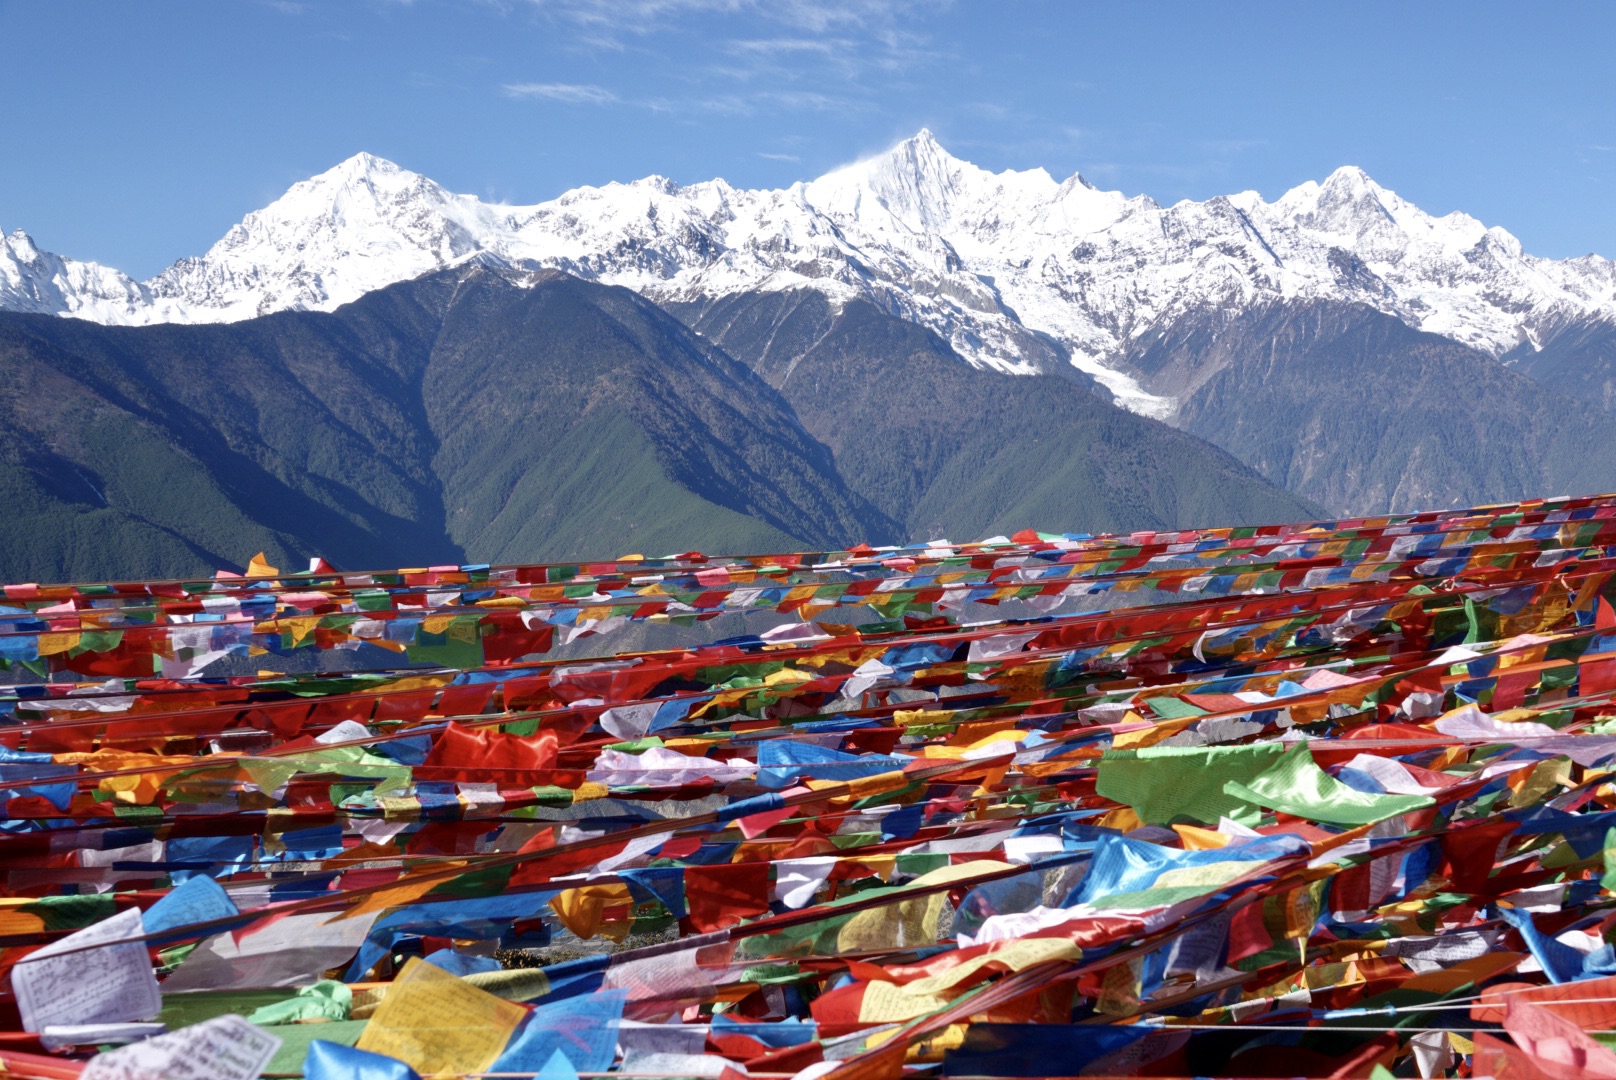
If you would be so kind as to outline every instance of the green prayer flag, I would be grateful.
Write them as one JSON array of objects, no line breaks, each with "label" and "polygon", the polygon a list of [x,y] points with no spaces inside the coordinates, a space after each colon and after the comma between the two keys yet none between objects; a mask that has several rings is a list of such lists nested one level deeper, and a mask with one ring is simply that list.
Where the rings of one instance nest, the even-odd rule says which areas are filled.
[{"label": "green prayer flag", "polygon": [[1130,806],[1145,824],[1167,824],[1176,819],[1214,824],[1223,816],[1234,816],[1254,803],[1226,792],[1226,783],[1253,780],[1280,760],[1285,748],[1275,743],[1220,747],[1149,747],[1136,750],[1108,750],[1100,760],[1096,789],[1099,795]]},{"label": "green prayer flag", "polygon": [[1179,698],[1164,696],[1145,698],[1143,702],[1159,719],[1172,720],[1207,715],[1208,710],[1196,706]]},{"label": "green prayer flag", "polygon": [[258,1007],[247,1019],[259,1026],[314,1021],[348,1021],[352,999],[352,990],[344,983],[332,980],[321,980],[311,985],[300,988],[295,996]]},{"label": "green prayer flag", "polygon": [[302,1067],[308,1052],[308,1044],[317,1039],[350,1047],[356,1043],[368,1024],[367,1020],[317,1023],[295,1023],[276,1025],[264,1029],[282,1040],[281,1045],[264,1070],[265,1074],[298,1076],[302,1074]]},{"label": "green prayer flag", "polygon": [[1232,780],[1223,786],[1225,795],[1271,809],[1322,823],[1354,826],[1368,824],[1434,805],[1430,796],[1369,794],[1351,788],[1325,773],[1314,761],[1306,740],[1296,743],[1269,769],[1247,783]]}]

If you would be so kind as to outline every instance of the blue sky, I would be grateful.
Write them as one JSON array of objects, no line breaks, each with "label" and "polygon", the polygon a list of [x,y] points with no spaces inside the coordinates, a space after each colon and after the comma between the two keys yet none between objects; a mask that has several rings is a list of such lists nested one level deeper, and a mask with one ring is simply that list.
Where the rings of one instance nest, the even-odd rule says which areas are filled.
[{"label": "blue sky", "polygon": [[26,228],[44,248],[147,275],[214,242],[229,225],[297,181],[363,148],[483,198],[535,203],[574,186],[659,173],[685,183],[720,175],[740,186],[780,186],[879,150],[926,125],[956,154],[993,169],[1040,166],[1167,202],[1253,188],[1267,196],[1351,162],[1433,213],[1459,209],[1518,234],[1529,252],[1558,257],[1594,252],[1616,258],[1616,4],[1410,4],[966,2],[939,4],[883,0],[204,0],[131,4],[77,0],[0,0],[5,90],[0,101],[0,228]]}]

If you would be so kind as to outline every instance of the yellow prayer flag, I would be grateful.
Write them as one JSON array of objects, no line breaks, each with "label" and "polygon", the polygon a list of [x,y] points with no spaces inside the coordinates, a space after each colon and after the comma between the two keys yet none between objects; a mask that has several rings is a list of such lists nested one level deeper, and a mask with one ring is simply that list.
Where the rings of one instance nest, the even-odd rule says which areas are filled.
[{"label": "yellow prayer flag", "polygon": [[[837,937],[838,951],[851,952],[933,945],[937,943],[937,928],[942,907],[947,901],[947,893],[936,891],[856,913],[840,930]],[[966,863],[941,867],[916,878],[909,886],[918,887],[963,881],[1011,868],[1011,864],[990,860],[974,860]]]},{"label": "yellow prayer flag", "polygon": [[81,636],[79,631],[68,631],[70,632],[44,633],[39,635],[37,641],[37,648],[39,656],[47,656],[66,653],[79,644]]},{"label": "yellow prayer flag", "polygon": [[299,645],[319,626],[322,616],[315,615],[284,618],[278,621],[282,632],[291,631],[294,646]]},{"label": "yellow prayer flag", "polygon": [[1019,972],[1030,966],[1052,960],[1078,961],[1082,955],[1081,949],[1072,941],[1062,938],[1045,937],[1010,940],[997,949],[943,970],[937,974],[902,985],[899,989],[904,994],[928,999],[966,983],[978,972],[991,964],[998,964],[1013,972]]},{"label": "yellow prayer flag", "polygon": [[609,882],[566,889],[550,901],[550,906],[564,926],[579,938],[586,939],[592,938],[600,931],[609,909],[616,909],[619,913],[632,907],[633,902],[628,886],[620,882]]},{"label": "yellow prayer flag", "polygon": [[355,1046],[360,1049],[404,1060],[421,1075],[480,1073],[492,1067],[527,1010],[479,989],[464,980],[416,958],[411,958],[388,990]]},{"label": "yellow prayer flag", "polygon": [[461,867],[467,864],[462,860],[457,860],[450,863],[437,865],[422,873],[404,875],[396,882],[362,898],[359,903],[341,914],[338,918],[345,919],[371,912],[409,904],[445,882],[442,871],[449,867]]},{"label": "yellow prayer flag", "polygon": [[1189,851],[1214,850],[1226,846],[1232,838],[1229,834],[1184,824],[1175,824],[1171,826],[1179,835],[1182,841],[1184,850]]},{"label": "yellow prayer flag", "polygon": [[904,988],[888,982],[872,981],[867,986],[860,1003],[859,1022],[864,1023],[885,1023],[909,1020],[945,1007],[949,1004],[948,999],[940,996],[927,996],[903,993]]},{"label": "yellow prayer flag", "polygon": [[249,562],[245,576],[250,579],[274,577],[279,575],[279,570],[269,565],[264,552],[258,552]]}]

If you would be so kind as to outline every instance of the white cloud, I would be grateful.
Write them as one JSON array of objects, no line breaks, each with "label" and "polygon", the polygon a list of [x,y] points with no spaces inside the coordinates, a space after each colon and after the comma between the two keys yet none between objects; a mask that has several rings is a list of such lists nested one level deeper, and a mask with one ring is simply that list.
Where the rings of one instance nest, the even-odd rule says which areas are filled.
[{"label": "white cloud", "polygon": [[687,99],[653,98],[640,102],[630,102],[655,112],[669,115],[701,113],[722,116],[753,116],[761,113],[780,112],[788,113],[841,111],[845,112],[864,111],[870,107],[863,103],[810,91],[768,91],[745,95],[723,94]]},{"label": "white cloud", "polygon": [[586,84],[544,83],[503,84],[502,89],[506,96],[513,98],[539,98],[570,104],[604,105],[616,103],[619,99],[616,94],[602,87]]},{"label": "white cloud", "polygon": [[541,98],[575,104],[621,104],[670,115],[751,116],[758,114],[868,111],[880,106],[893,79],[943,59],[919,28],[929,15],[948,7],[952,0],[525,0],[526,8],[550,24],[554,36],[567,48],[600,55],[611,50],[645,58],[635,91],[565,83],[506,83],[506,96]]},{"label": "white cloud", "polygon": [[812,91],[776,91],[757,94],[753,98],[766,104],[778,106],[789,111],[829,111],[850,109],[855,107],[852,103],[834,96]]},{"label": "white cloud", "polygon": [[807,53],[828,54],[839,47],[846,48],[849,42],[820,38],[774,38],[757,40],[734,40],[727,43],[727,50],[740,54],[753,54],[770,56]]},{"label": "white cloud", "polygon": [[952,6],[949,0],[529,0],[536,8],[578,23],[639,35],[660,28],[665,23],[689,16],[752,14],[777,23],[817,33],[840,28],[862,29],[889,25],[905,15]]}]

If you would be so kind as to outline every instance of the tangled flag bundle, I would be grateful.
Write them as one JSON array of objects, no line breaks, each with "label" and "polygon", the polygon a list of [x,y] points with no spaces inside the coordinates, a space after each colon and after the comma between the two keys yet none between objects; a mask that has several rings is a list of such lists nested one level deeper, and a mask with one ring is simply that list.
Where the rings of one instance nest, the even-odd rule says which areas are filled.
[{"label": "tangled flag bundle", "polygon": [[[0,648],[14,685],[0,687],[1,1073],[25,1077],[521,1077],[1270,1076],[1616,1076],[1616,864],[1616,577],[1616,496],[1297,525],[1091,537],[1026,534],[979,543],[737,557],[628,558],[593,564],[285,573],[264,563],[210,580],[5,587]],[[689,628],[689,646],[579,659],[589,637],[637,623]],[[750,613],[768,630],[712,643],[708,619]],[[272,653],[299,673],[209,674],[256,669]]]}]

